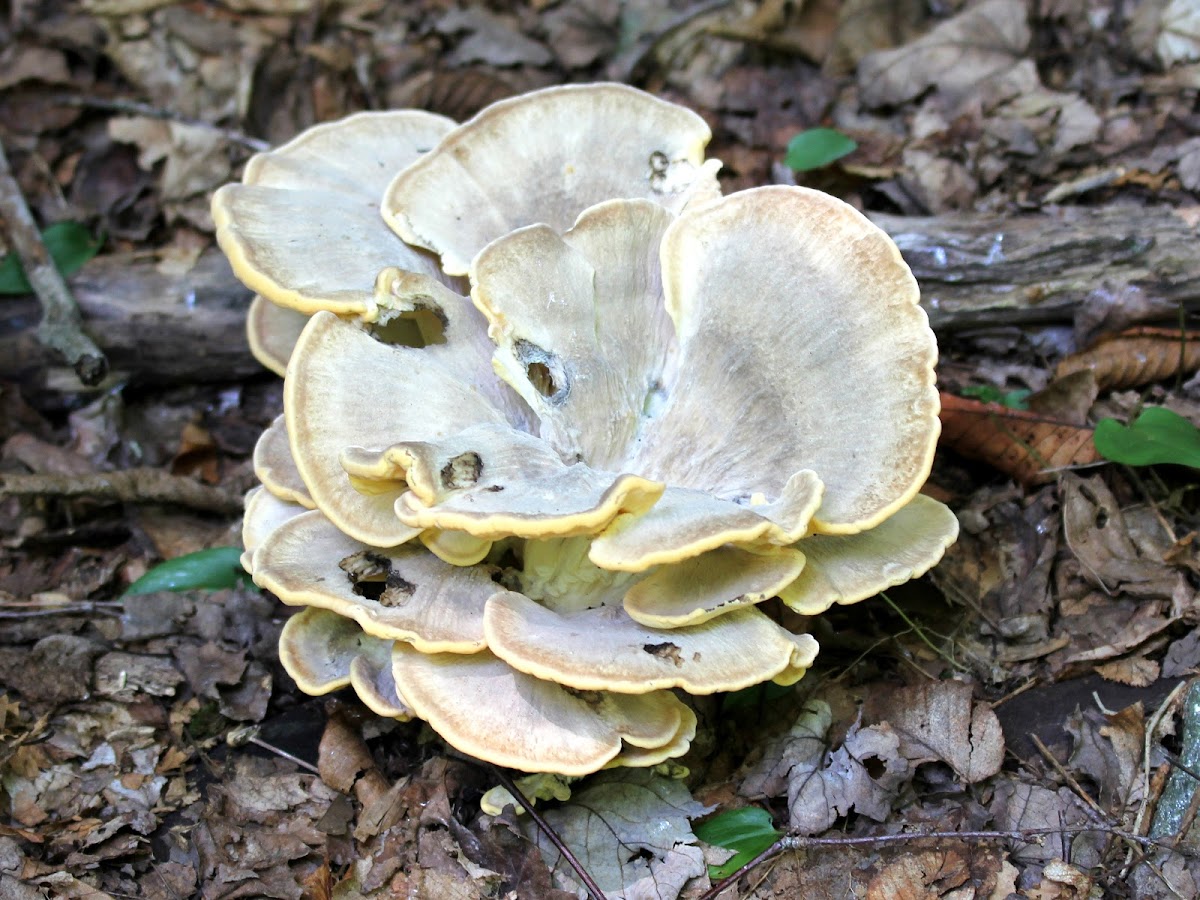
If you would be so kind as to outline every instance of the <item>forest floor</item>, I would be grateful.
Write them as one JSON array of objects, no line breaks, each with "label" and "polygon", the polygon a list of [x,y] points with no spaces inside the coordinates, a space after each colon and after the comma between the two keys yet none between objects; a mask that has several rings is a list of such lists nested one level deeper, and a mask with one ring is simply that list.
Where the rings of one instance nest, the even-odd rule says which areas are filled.
[{"label": "forest floor", "polygon": [[[209,199],[252,155],[314,124],[363,109],[422,107],[462,120],[502,96],[566,81],[623,80],[698,110],[710,124],[726,191],[781,181],[822,188],[866,211],[894,236],[917,274],[940,345],[945,437],[927,491],[958,512],[963,535],[930,577],[809,623],[823,650],[816,667],[795,689],[698,700],[701,728],[683,780],[629,797],[646,776],[621,769],[576,786],[573,800],[548,804],[550,822],[614,898],[716,897],[705,867],[729,855],[698,843],[690,828],[709,814],[758,805],[793,843],[720,890],[720,898],[1191,898],[1200,896],[1199,768],[1200,764],[1200,611],[1195,468],[1107,464],[1090,441],[1095,422],[1163,406],[1200,425],[1200,356],[1186,327],[1200,301],[1200,4],[1190,0],[808,0],[533,0],[462,5],[443,0],[25,0],[0,7],[0,138],[19,189],[40,224],[75,223],[100,241],[99,254],[70,279],[112,371],[90,388],[36,346],[34,300],[15,296],[0,303],[0,473],[10,487],[0,501],[0,896],[25,897],[571,897],[579,886],[528,818],[479,811],[495,772],[447,750],[422,723],[380,722],[350,696],[305,697],[280,667],[275,644],[288,611],[254,588],[121,595],[162,560],[239,542],[239,497],[254,481],[249,455],[259,433],[281,410],[280,380],[256,368],[237,323],[248,300],[215,252]],[[784,164],[795,134],[831,127],[857,142],[854,152],[810,172]],[[121,285],[123,309],[150,303],[154,316],[103,320]],[[98,476],[90,496],[70,495],[69,486]],[[649,822],[668,823],[667,837],[646,837]],[[142,473],[113,489],[112,472]]]}]

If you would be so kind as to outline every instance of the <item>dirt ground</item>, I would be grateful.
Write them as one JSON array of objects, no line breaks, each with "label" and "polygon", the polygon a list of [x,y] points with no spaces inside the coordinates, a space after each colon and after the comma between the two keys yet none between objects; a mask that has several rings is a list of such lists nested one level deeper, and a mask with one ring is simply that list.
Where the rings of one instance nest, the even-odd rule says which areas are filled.
[{"label": "dirt ground", "polygon": [[[806,623],[823,648],[816,668],[794,689],[698,700],[701,727],[681,780],[619,769],[574,786],[573,800],[545,805],[548,820],[614,898],[1191,898],[1200,896],[1200,687],[1196,470],[1107,464],[1091,442],[1095,422],[1163,406],[1200,425],[1200,356],[1188,327],[1200,302],[1200,4],[1194,0],[763,0],[532,0],[459,5],[448,0],[14,0],[0,5],[0,144],[37,223],[79,222],[101,248],[69,281],[110,370],[93,386],[36,339],[37,299],[13,294],[0,305],[0,897],[547,898],[583,895],[570,869],[529,817],[480,813],[495,772],[452,753],[423,725],[377,720],[350,696],[303,696],[279,665],[275,643],[288,611],[252,587],[121,595],[159,561],[239,542],[239,498],[254,482],[249,456],[259,432],[281,411],[281,383],[251,359],[241,327],[248,298],[215,248],[209,199],[251,156],[315,123],[364,109],[421,107],[462,120],[496,99],[553,83],[623,80],[695,109],[709,121],[726,191],[781,181],[819,187],[863,209],[895,238],[917,276],[942,350],[943,440],[927,491],[957,511],[963,534],[931,577]],[[705,867],[726,857],[691,832],[708,815],[751,805],[765,809],[793,842],[716,893]],[[810,172],[785,165],[790,140],[814,127],[835,128],[858,144],[848,156]]]}]

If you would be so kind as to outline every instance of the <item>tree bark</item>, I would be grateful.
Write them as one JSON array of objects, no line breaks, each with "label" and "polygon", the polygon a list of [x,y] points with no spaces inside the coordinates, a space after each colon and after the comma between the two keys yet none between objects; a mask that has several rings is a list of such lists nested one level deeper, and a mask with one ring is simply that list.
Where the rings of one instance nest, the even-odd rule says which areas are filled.
[{"label": "tree bark", "polygon": [[1135,290],[1173,310],[1181,304],[1188,310],[1200,308],[1200,244],[1196,227],[1170,207],[1111,206],[1100,208],[1074,207],[1027,215],[952,214],[923,219],[873,214],[872,219],[894,238],[922,288],[922,302],[939,334],[998,325],[1025,325],[1072,321],[1082,302],[1099,291],[1119,298]]},{"label": "tree bark", "polygon": [[[1118,296],[1135,289],[1171,308],[1200,309],[1200,245],[1196,228],[1174,209],[1112,205],[1104,208],[1072,208],[1013,216],[968,213],[919,218],[875,214],[871,218],[893,236],[921,285],[923,302],[935,330],[942,334],[1001,325],[1016,326],[1072,321],[1082,302],[1099,291]],[[123,257],[97,257],[70,281],[89,331],[110,360],[117,377],[134,384],[173,384],[238,380],[264,371],[250,355],[244,334],[244,321],[251,295],[234,277],[224,257],[215,249],[204,253],[192,270],[183,275],[163,274],[154,262]],[[12,298],[0,304],[0,378],[25,381],[39,388],[65,389],[75,376],[36,340],[35,331],[40,312],[34,298]]]}]

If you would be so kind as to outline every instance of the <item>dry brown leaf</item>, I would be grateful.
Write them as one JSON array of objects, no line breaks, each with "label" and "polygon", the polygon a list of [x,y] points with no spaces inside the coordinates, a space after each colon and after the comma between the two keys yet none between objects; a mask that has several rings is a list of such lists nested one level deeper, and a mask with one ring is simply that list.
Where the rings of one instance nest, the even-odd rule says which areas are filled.
[{"label": "dry brown leaf", "polygon": [[1054,470],[1069,466],[1087,465],[1101,460],[1092,442],[1092,430],[1046,419],[1038,414],[962,398],[943,392],[941,396],[942,444],[967,457],[983,461],[1027,485],[1045,478]]},{"label": "dry brown leaf", "polygon": [[996,774],[999,770],[1004,757],[1004,740],[999,721],[989,704],[974,701],[971,686],[961,682],[947,681],[926,683],[889,691],[877,691],[869,697],[864,707],[864,715],[870,720],[889,724],[900,737],[899,751],[913,766],[926,762],[938,761],[946,763],[967,783],[975,783]]},{"label": "dry brown leaf", "polygon": [[1087,350],[1064,358],[1056,367],[1055,376],[1057,380],[1076,372],[1092,371],[1100,390],[1128,388],[1192,373],[1200,367],[1200,332],[1166,328],[1139,327],[1101,338]]},{"label": "dry brown leaf", "polygon": [[873,877],[867,887],[866,900],[933,900],[937,898],[994,897],[997,886],[1008,886],[1001,852],[994,848],[965,846],[961,849],[931,849],[904,855],[887,863]]},{"label": "dry brown leaf", "polygon": [[944,95],[959,96],[1013,65],[1025,52],[1031,37],[1025,4],[1019,0],[985,0],[937,26],[926,35],[902,47],[869,54],[858,66],[858,80],[863,101],[870,106],[893,105],[912,98],[933,85]]},{"label": "dry brown leaf", "polygon": [[1118,659],[1098,666],[1095,671],[1106,680],[1137,687],[1146,687],[1156,681],[1160,673],[1160,666],[1157,662],[1144,658]]}]

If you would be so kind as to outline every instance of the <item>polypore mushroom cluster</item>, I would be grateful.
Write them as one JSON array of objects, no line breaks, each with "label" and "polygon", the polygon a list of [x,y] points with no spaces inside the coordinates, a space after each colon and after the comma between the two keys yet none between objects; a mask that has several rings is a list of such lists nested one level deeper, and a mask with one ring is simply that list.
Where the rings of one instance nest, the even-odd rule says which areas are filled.
[{"label": "polypore mushroom cluster", "polygon": [[304,610],[290,619],[281,638],[281,660],[303,690],[317,695],[348,685],[379,715],[423,719],[459,751],[519,770],[580,775],[611,765],[650,766],[686,752],[697,721],[681,695],[732,691],[763,682],[794,683],[812,663],[818,647],[811,635],[791,633],[758,607],[774,597],[804,616],[860,600],[930,569],[957,535],[956,519],[943,505],[918,493],[929,471],[938,429],[934,341],[911,273],[888,237],[850,206],[813,190],[774,185],[721,197],[715,160],[703,159],[710,132],[699,115],[626,86],[601,84],[550,88],[498,103],[463,124],[417,111],[363,113],[313,129],[248,163],[243,182],[221,188],[212,204],[220,242],[240,279],[256,292],[248,327],[255,355],[285,378],[284,415],[263,434],[254,455],[261,486],[247,498],[244,562],[258,584]]}]

